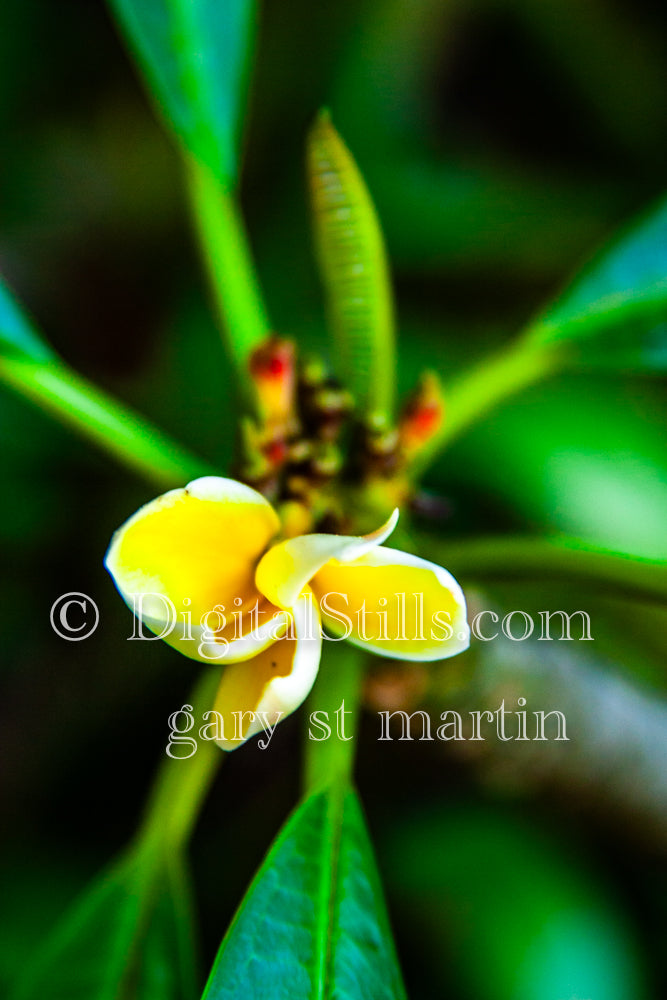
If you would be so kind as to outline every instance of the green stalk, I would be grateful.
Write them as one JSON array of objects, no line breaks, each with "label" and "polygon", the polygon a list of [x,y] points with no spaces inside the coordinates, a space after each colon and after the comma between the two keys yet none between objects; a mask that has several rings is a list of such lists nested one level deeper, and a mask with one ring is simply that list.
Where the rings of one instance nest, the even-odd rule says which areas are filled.
[{"label": "green stalk", "polygon": [[251,352],[270,335],[270,326],[261,295],[242,219],[234,195],[225,189],[209,168],[191,157],[186,160],[186,180],[194,221],[207,271],[217,316],[230,359],[235,368],[244,403],[251,413],[256,411],[256,403],[253,387],[249,377],[248,362]]},{"label": "green stalk", "polygon": [[484,360],[445,389],[445,421],[440,431],[416,458],[410,468],[416,479],[448,444],[485,415],[499,403],[532,384],[558,371],[564,360],[564,353],[555,345],[542,345],[532,343],[524,336]]},{"label": "green stalk", "polygon": [[[123,997],[134,973],[134,967],[144,936],[152,918],[159,887],[169,878],[182,878],[186,847],[218,767],[224,760],[223,752],[210,741],[200,741],[195,753],[190,758],[174,759],[165,754],[153,784],[144,818],[135,837],[117,863],[118,872],[124,872],[129,889],[136,900],[135,926],[126,956],[125,970],[119,988],[119,996]],[[219,670],[210,669],[201,677],[190,697],[195,724],[191,731],[195,736],[203,713],[213,704],[219,678]]]},{"label": "green stalk", "polygon": [[[159,888],[166,879],[183,879],[184,852],[218,767],[224,759],[223,752],[211,741],[199,741],[196,752],[190,758],[174,759],[165,754],[152,788],[144,818],[136,837],[122,857],[120,865],[127,866],[129,885],[137,900],[136,927],[127,954],[125,971],[119,986],[119,996],[133,996],[132,984],[135,963],[152,917]],[[195,737],[203,714],[213,703],[219,679],[219,669],[209,669],[201,677],[189,698],[195,722],[191,732]]]},{"label": "green stalk", "polygon": [[480,539],[446,544],[429,536],[422,536],[421,550],[432,554],[457,576],[481,580],[542,580],[579,581],[628,598],[663,605],[667,604],[667,564],[591,549],[572,539],[558,539],[513,537]]},{"label": "green stalk", "polygon": [[[149,802],[147,812],[136,836],[114,862],[96,877],[32,957],[14,995],[16,1000],[34,1000],[54,996],[52,985],[64,976],[68,987],[58,996],[94,996],[102,1000],[127,1000],[146,995],[143,987],[139,991],[139,977],[143,983],[145,970],[157,960],[151,949],[150,933],[154,929],[164,934],[164,916],[160,909],[171,898],[185,916],[190,905],[185,856],[186,846],[223,752],[204,740],[191,758],[179,760],[164,756]],[[213,703],[219,670],[207,669],[189,696],[196,722]],[[190,970],[192,985],[186,994],[194,997],[196,988],[194,970]],[[164,996],[157,985],[151,996]],[[174,948],[178,946],[174,927]]]},{"label": "green stalk", "polygon": [[[329,739],[318,741],[310,738],[309,731],[305,735],[304,797],[335,783],[346,785],[351,780],[355,754],[361,691],[366,656],[363,651],[348,644],[325,640],[321,666],[316,684],[307,704],[306,724],[312,712],[319,711],[327,712],[332,731]],[[345,740],[340,738],[337,727],[338,718],[335,714],[344,702],[344,712]]]},{"label": "green stalk", "polygon": [[[174,759],[165,754],[155,779],[144,818],[134,843],[134,850],[143,856],[162,856],[181,851],[187,843],[213,779],[225,755],[213,742],[200,740],[196,751],[190,758]],[[188,704],[191,704],[195,723],[189,735],[196,737],[203,713],[212,707],[220,677],[220,669],[209,669],[203,675],[191,694]]]},{"label": "green stalk", "polygon": [[129,408],[119,403],[58,360],[43,362],[23,357],[0,357],[0,380],[45,411],[93,442],[122,463],[160,488],[178,486],[212,470],[205,463],[186,451]]}]

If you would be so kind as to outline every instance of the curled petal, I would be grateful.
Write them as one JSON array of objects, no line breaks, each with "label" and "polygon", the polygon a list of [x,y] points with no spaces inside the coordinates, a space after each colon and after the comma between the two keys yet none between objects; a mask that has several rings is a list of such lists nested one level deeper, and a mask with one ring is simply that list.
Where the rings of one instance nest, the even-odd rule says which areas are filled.
[{"label": "curled petal", "polygon": [[233,750],[252,736],[263,731],[270,733],[276,724],[300,706],[310,692],[318,671],[322,641],[320,620],[316,603],[311,592],[307,589],[295,603],[291,615],[293,627],[286,635],[251,660],[226,667],[217,693],[214,711],[219,713],[219,732],[216,741],[224,750]]},{"label": "curled petal", "polygon": [[[235,612],[252,608],[257,602],[272,613],[277,613],[257,591],[254,582],[254,566],[280,528],[278,516],[265,498],[250,488],[233,480],[216,477],[204,477],[190,483],[187,487],[170,491],[142,507],[115,533],[105,559],[106,566],[123,598],[149,628],[158,635],[172,626],[167,640],[174,644],[186,629],[186,621],[192,622],[192,634],[198,639],[202,631],[202,620],[217,608],[223,608],[224,622],[218,617],[219,630],[224,637]],[[181,648],[188,656],[196,655],[191,648]]]},{"label": "curled petal", "polygon": [[334,559],[341,563],[347,563],[358,558],[378,546],[392,533],[398,520],[397,508],[386,523],[374,532],[364,536],[348,536],[328,534],[310,534],[288,539],[272,547],[263,557],[258,565],[255,579],[257,587],[268,600],[279,607],[290,609],[306,585],[325,564]]},{"label": "curled petal", "polygon": [[192,625],[189,630],[176,626],[170,635],[163,638],[180,652],[192,658],[211,663],[231,664],[248,661],[273,645],[288,633],[291,623],[290,611],[277,609],[268,602],[257,605],[257,615],[254,609],[240,614],[238,620],[227,624],[222,628],[217,628],[216,611],[206,616],[206,623],[202,626]]},{"label": "curled petal", "polygon": [[398,659],[429,661],[450,657],[467,649],[470,637],[464,596],[457,581],[442,567],[404,552],[380,547],[349,563],[329,562],[313,578],[311,586],[318,600],[324,623],[336,634],[372,651]]}]

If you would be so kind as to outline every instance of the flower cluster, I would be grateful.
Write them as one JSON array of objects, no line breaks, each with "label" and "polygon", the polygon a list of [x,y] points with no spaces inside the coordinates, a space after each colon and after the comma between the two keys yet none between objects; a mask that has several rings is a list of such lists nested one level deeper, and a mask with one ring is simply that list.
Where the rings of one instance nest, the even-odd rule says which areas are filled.
[{"label": "flower cluster", "polygon": [[[184,488],[172,490],[142,507],[115,534],[104,561],[126,603],[132,608],[140,595],[143,623],[158,635],[165,630],[165,597],[176,606],[189,608],[188,624],[171,630],[165,640],[190,657],[210,663],[224,646],[224,666],[214,709],[231,722],[231,713],[243,712],[242,742],[263,728],[259,716],[274,722],[295,710],[307,696],[316,678],[321,656],[321,622],[335,633],[344,614],[352,624],[348,639],[388,658],[427,661],[453,656],[467,647],[469,640],[465,601],[459,584],[445,569],[415,556],[383,546],[399,519],[397,510],[383,527],[368,535],[305,534],[281,539],[281,519],[266,498],[250,487],[234,480],[212,476],[197,479]],[[238,634],[238,617],[212,633],[204,626],[211,611],[220,606],[261,610],[263,623]],[[420,615],[448,623],[448,627],[421,635],[413,602],[401,603],[399,611],[393,597],[397,593],[419,596]],[[384,627],[370,638],[359,625],[361,612],[382,614]],[[220,740],[224,749],[234,749],[240,742]]]}]

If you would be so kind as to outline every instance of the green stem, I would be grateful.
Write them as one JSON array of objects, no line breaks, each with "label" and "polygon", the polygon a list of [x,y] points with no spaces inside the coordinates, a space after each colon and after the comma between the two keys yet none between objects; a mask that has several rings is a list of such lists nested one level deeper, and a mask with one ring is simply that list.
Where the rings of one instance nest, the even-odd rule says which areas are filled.
[{"label": "green stem", "polygon": [[433,554],[456,575],[464,579],[537,580],[581,581],[620,595],[652,603],[667,604],[667,564],[587,548],[573,539],[541,539],[519,537],[478,539],[448,544],[424,535],[420,549]]},{"label": "green stem", "polygon": [[234,195],[225,189],[210,170],[194,158],[186,160],[186,178],[192,212],[211,287],[215,308],[231,361],[235,367],[245,404],[253,413],[256,408],[253,388],[249,380],[248,360],[251,353],[270,333],[269,321],[263,304],[243,222]]},{"label": "green stem", "polygon": [[334,783],[349,781],[353,770],[359,713],[361,689],[366,655],[363,651],[348,644],[325,640],[321,666],[317,681],[307,705],[307,721],[312,712],[327,712],[332,734],[325,740],[312,739],[310,733],[321,735],[316,726],[310,727],[305,739],[304,795],[310,794]]},{"label": "green stem", "polygon": [[0,361],[0,379],[23,396],[99,446],[118,460],[160,488],[176,486],[211,471],[205,463],[186,451],[133,411],[116,401],[58,360],[43,362],[26,358],[2,357]]},{"label": "green stem", "polygon": [[[154,783],[145,816],[136,838],[135,847],[138,853],[154,856],[162,856],[182,849],[187,842],[217,770],[224,758],[224,753],[213,742],[201,740],[193,756],[182,759],[173,759],[165,754]],[[219,682],[219,669],[208,669],[191,693],[189,702],[195,722],[189,734],[195,738],[203,713],[212,707]]]},{"label": "green stem", "polygon": [[496,405],[523,389],[558,370],[563,362],[562,352],[555,345],[544,345],[532,343],[525,337],[521,337],[496,354],[484,359],[480,364],[464,375],[445,390],[445,402],[446,414],[444,424],[441,430],[416,458],[411,468],[414,476],[418,477],[424,470],[450,442],[491,410]]}]

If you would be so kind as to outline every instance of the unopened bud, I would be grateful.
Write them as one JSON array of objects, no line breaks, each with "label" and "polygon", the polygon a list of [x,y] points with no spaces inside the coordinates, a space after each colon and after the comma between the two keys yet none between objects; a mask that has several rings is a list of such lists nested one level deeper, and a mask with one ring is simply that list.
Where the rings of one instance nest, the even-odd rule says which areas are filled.
[{"label": "unopened bud", "polygon": [[333,478],[340,472],[342,465],[342,457],[335,445],[325,445],[319,447],[311,462],[311,468],[313,477],[319,482],[325,482]]},{"label": "unopened bud", "polygon": [[281,433],[286,432],[295,421],[295,348],[293,342],[276,336],[272,336],[252,352],[249,364],[250,375],[256,388],[262,418],[265,424]]},{"label": "unopened bud", "polygon": [[275,475],[275,464],[267,454],[262,432],[250,418],[242,418],[240,426],[240,449],[239,464],[236,470],[236,475],[240,480],[257,489],[261,492],[265,492],[264,487]]},{"label": "unopened bud", "polygon": [[441,427],[444,419],[444,401],[440,379],[432,372],[426,372],[422,376],[417,387],[405,404],[399,423],[399,432],[402,449],[408,457],[412,457],[429,441],[434,437]]},{"label": "unopened bud", "polygon": [[333,376],[329,375],[319,360],[311,359],[301,368],[299,382],[299,393],[300,407],[303,423],[310,436],[325,441],[332,442],[336,440],[347,418],[353,409],[354,403],[350,394]]}]

